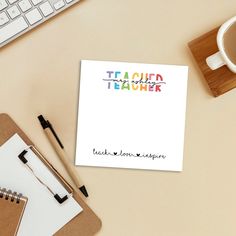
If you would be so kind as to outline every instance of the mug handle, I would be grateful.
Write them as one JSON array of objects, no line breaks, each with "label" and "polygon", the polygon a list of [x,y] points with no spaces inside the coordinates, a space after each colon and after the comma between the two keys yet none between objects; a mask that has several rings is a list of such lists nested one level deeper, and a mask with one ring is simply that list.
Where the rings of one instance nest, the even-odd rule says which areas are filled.
[{"label": "mug handle", "polygon": [[226,64],[219,51],[217,52],[216,53],[212,55],[207,58],[206,57],[206,62],[208,66],[209,66],[211,70],[215,70],[221,67]]}]

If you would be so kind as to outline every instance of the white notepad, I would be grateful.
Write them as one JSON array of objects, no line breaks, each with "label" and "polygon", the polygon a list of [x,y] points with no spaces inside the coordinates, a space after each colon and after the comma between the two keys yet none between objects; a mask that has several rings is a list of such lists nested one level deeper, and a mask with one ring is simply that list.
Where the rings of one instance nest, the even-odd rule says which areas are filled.
[{"label": "white notepad", "polygon": [[[23,150],[27,148],[27,144],[20,138],[18,134],[16,134],[0,147],[0,181],[2,186],[7,186],[19,192],[23,192],[28,198],[28,203],[19,229],[18,236],[27,236],[31,235],[38,236],[51,236],[82,211],[81,206],[77,203],[73,197],[69,197],[63,204],[59,204],[48,189],[38,181],[32,173],[20,160],[18,156]],[[29,150],[27,154],[28,163],[32,166],[37,166],[36,175],[55,191],[59,194],[69,194],[59,181],[51,173],[34,153]]]},{"label": "white notepad", "polygon": [[187,91],[188,71],[188,67],[184,66],[152,64],[146,64],[100,61],[92,61],[82,60],[81,65],[79,107],[77,131],[76,165],[89,166],[110,167],[178,171],[182,170],[183,162],[185,115]]}]

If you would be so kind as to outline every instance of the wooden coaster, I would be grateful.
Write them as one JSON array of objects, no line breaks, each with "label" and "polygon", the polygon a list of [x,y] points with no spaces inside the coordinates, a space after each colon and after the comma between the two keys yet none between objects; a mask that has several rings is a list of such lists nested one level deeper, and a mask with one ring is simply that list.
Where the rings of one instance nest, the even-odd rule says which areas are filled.
[{"label": "wooden coaster", "polygon": [[211,70],[206,63],[206,58],[211,55],[217,52],[218,50],[216,39],[217,33],[219,28],[217,28],[213,30],[192,41],[188,43],[188,45],[197,63],[207,82],[212,92],[215,97],[219,96],[231,90],[236,87],[236,74],[232,73],[226,66],[224,66],[216,70]]}]

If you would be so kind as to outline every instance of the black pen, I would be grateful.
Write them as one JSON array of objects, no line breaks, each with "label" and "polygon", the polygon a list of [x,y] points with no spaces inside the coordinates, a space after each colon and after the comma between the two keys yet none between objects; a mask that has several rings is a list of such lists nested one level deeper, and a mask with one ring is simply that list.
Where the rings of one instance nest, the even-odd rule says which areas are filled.
[{"label": "black pen", "polygon": [[75,169],[70,162],[64,150],[64,147],[57,135],[55,131],[49,121],[44,119],[44,118],[41,114],[38,118],[45,133],[49,141],[60,159],[71,178],[78,189],[82,192],[85,197],[88,197],[88,194],[85,186],[80,184],[77,173],[76,173]]}]

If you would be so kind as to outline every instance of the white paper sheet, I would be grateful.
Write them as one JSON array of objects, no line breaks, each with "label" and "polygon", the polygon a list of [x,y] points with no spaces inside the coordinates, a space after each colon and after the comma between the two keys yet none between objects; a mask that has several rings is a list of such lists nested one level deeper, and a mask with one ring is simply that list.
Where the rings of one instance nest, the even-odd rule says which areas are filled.
[{"label": "white paper sheet", "polygon": [[[20,160],[18,156],[27,146],[25,142],[20,138],[18,134],[16,134],[0,147],[0,185],[23,194],[28,197],[28,201],[18,233],[18,236],[27,236],[31,235],[38,236],[51,236],[82,211],[81,206],[77,203],[73,197],[71,197],[62,204],[58,203],[53,196],[35,177],[32,173]],[[61,196],[66,193],[68,194],[64,187],[60,184],[47,168],[45,170],[45,167],[39,159],[31,150],[24,156],[27,158],[29,164],[41,180],[45,181],[50,188]]]},{"label": "white paper sheet", "polygon": [[187,90],[188,70],[188,66],[161,65],[98,61],[85,61],[81,61],[81,69],[79,103],[79,107],[77,131],[76,165],[110,167],[133,168],[144,169],[161,170],[182,171],[184,141],[185,115]]}]

